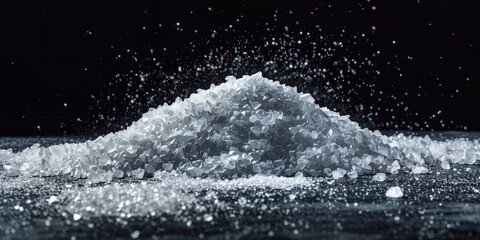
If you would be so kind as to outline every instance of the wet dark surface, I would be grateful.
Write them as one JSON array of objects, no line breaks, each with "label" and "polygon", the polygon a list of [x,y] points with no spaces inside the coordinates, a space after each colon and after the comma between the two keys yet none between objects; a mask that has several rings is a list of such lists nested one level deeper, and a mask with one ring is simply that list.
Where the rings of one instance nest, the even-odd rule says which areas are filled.
[{"label": "wet dark surface", "polygon": [[[387,180],[383,182],[372,181],[372,176],[362,176],[357,179],[344,178],[336,181],[325,179],[315,179],[312,186],[292,188],[288,190],[252,188],[225,191],[215,190],[201,190],[195,194],[200,196],[215,192],[217,198],[203,201],[187,206],[176,214],[164,214],[159,216],[131,217],[99,216],[74,220],[71,213],[64,210],[64,204],[61,200],[51,203],[47,202],[51,196],[58,196],[63,191],[74,186],[86,188],[83,180],[70,180],[63,177],[33,178],[22,178],[0,177],[0,239],[89,239],[93,238],[114,239],[146,238],[161,239],[226,239],[296,238],[307,239],[475,239],[480,238],[480,164],[474,165],[453,165],[451,170],[431,169],[430,173],[423,175],[416,175],[409,173],[401,173],[397,175],[387,175]],[[21,149],[36,141],[45,146],[66,141],[80,141],[84,138],[33,138],[2,138],[0,142],[0,149],[11,148]],[[401,186],[405,197],[394,199],[385,197],[385,192],[391,186]],[[431,138],[447,139],[459,137],[478,138],[478,133],[449,133]],[[124,179],[120,182],[137,182],[141,180]],[[205,218],[205,213],[209,214],[213,218]]]}]

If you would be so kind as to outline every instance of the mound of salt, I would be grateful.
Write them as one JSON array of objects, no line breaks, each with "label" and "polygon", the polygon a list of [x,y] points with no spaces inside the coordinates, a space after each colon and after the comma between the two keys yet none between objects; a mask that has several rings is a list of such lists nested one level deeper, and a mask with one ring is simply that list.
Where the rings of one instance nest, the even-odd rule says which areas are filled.
[{"label": "mound of salt", "polygon": [[436,164],[443,166],[450,162],[473,163],[480,158],[478,141],[459,140],[452,142],[438,142],[427,138],[397,136],[387,137],[378,132],[360,128],[358,124],[339,114],[316,105],[310,94],[300,93],[294,88],[263,78],[261,73],[236,79],[230,76],[226,78],[227,82],[201,91],[184,100],[179,99],[171,105],[163,105],[144,114],[142,118],[123,131],[112,133],[84,143],[57,145],[46,148],[33,146],[19,153],[0,151],[0,160],[6,173],[10,175],[70,175],[76,178],[88,178],[91,183],[108,182],[113,178],[129,176],[140,178],[151,176],[157,171],[168,171],[175,170],[193,177],[208,176],[218,178],[231,178],[251,176],[257,174],[291,176],[301,173],[306,176],[331,176],[333,169],[336,179],[345,175],[352,177],[377,172],[397,173],[402,167],[415,173],[424,173],[428,171],[427,165]]}]

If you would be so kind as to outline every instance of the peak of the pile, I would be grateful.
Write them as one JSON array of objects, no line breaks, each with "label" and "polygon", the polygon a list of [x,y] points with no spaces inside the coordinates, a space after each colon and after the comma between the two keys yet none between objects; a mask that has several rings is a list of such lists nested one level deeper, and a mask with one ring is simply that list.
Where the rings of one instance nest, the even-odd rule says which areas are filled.
[{"label": "peak of the pile", "polygon": [[125,130],[82,143],[58,145],[46,148],[34,146],[19,153],[0,151],[0,161],[9,175],[70,175],[76,178],[88,178],[89,183],[108,182],[114,178],[133,177],[140,178],[152,176],[158,172],[177,172],[193,177],[234,178],[257,175],[306,176],[328,176],[339,178],[345,175],[355,179],[358,175],[381,172],[397,174],[402,168],[418,173],[426,173],[429,165],[447,166],[451,163],[473,163],[480,157],[478,142],[458,140],[454,149],[447,147],[453,143],[433,141],[428,138],[409,138],[402,136],[387,137],[378,132],[362,128],[348,117],[318,106],[309,93],[299,93],[295,87],[290,87],[263,77],[260,72],[250,76],[246,75],[238,79],[232,76],[226,77],[226,82],[206,90],[201,90],[184,100],[179,99],[170,105],[164,105],[149,111]]}]

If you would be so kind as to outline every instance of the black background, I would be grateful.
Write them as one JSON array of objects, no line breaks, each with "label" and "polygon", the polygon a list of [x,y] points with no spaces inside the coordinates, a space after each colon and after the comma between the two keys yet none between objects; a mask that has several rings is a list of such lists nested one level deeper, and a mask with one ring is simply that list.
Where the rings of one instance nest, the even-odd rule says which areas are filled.
[{"label": "black background", "polygon": [[[366,90],[350,100],[351,109],[357,109],[356,103],[361,102],[366,109],[348,113],[348,107],[337,109],[343,113],[352,114],[362,125],[382,129],[427,130],[480,130],[479,81],[479,57],[480,1],[449,1],[445,0],[425,1],[196,1],[60,1],[45,0],[41,1],[1,0],[0,9],[0,135],[99,134],[119,129],[139,117],[141,112],[175,98],[176,92],[182,92],[182,85],[162,98],[154,98],[139,105],[136,112],[124,107],[128,102],[128,98],[115,98],[109,100],[104,96],[125,94],[132,89],[114,85],[119,75],[151,70],[156,64],[146,64],[143,59],[154,57],[162,63],[163,71],[175,71],[179,63],[183,64],[190,59],[195,59],[211,49],[240,43],[236,40],[240,34],[252,39],[250,44],[261,44],[263,38],[280,34],[284,26],[290,26],[291,31],[306,31],[319,27],[327,34],[343,35],[341,30],[345,31],[343,38],[348,38],[349,34],[367,34],[369,40],[351,49],[358,56],[368,56],[377,49],[382,53],[375,60],[375,67],[382,73],[375,78],[375,91],[394,96],[398,94],[405,103],[400,107],[394,98],[370,98]],[[368,106],[384,109],[372,118],[362,118],[373,111]],[[159,76],[155,86],[159,89],[171,88],[172,84],[164,84]],[[231,72],[238,75],[251,74],[259,70],[250,65],[251,72]],[[226,71],[220,71],[212,82],[220,82]],[[217,41],[209,41],[213,30],[218,31]],[[192,82],[196,80],[185,76],[183,82]],[[198,86],[207,87],[209,82],[205,80]],[[196,42],[195,51],[191,51],[192,41]],[[224,31],[231,23],[233,31]],[[264,30],[276,25],[273,31]],[[278,20],[272,20],[275,13]]]}]

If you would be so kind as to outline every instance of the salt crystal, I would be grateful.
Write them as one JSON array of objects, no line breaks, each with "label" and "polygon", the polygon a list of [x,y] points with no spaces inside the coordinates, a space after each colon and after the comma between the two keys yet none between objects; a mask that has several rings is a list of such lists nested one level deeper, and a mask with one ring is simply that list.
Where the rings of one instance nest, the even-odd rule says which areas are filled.
[{"label": "salt crystal", "polygon": [[209,214],[205,214],[203,217],[206,222],[209,222],[213,220],[213,216]]},{"label": "salt crystal", "polygon": [[123,171],[118,169],[115,169],[113,173],[113,176],[116,178],[122,178],[124,175]]},{"label": "salt crystal", "polygon": [[73,220],[76,221],[80,220],[82,216],[78,214],[74,214],[73,216]]},{"label": "salt crystal", "polygon": [[141,179],[144,177],[145,170],[143,169],[137,169],[133,171],[132,170],[131,174],[134,178]]},{"label": "salt crystal", "polygon": [[257,115],[252,115],[249,117],[249,121],[253,123],[259,121],[259,119]]},{"label": "salt crystal", "polygon": [[387,197],[392,198],[399,198],[403,197],[403,193],[401,188],[398,186],[394,186],[396,187],[391,187],[387,190],[386,195]]},{"label": "salt crystal", "polygon": [[447,170],[450,169],[450,163],[446,160],[445,160],[441,162],[441,166],[442,168]]},{"label": "salt crystal", "polygon": [[94,184],[98,183],[105,182],[103,174],[106,172],[102,170],[93,170],[93,169],[89,171],[88,176],[87,183],[90,184]]},{"label": "salt crystal", "polygon": [[397,174],[399,172],[400,166],[400,165],[397,160],[396,160],[392,163],[393,164],[386,169],[390,169],[390,171],[389,172],[393,174]]},{"label": "salt crystal", "polygon": [[385,173],[376,173],[378,174],[374,175],[372,179],[375,181],[382,182],[386,180],[386,176]]},{"label": "salt crystal", "polygon": [[338,179],[344,177],[345,173],[346,175],[346,170],[345,170],[341,168],[337,168],[336,170],[332,171],[332,175],[333,179]]},{"label": "salt crystal", "polygon": [[415,174],[423,174],[428,173],[428,169],[426,167],[419,165],[417,165],[412,168],[412,172]]},{"label": "salt crystal", "polygon": [[355,171],[351,171],[347,173],[347,176],[352,179],[354,179],[358,177],[358,173]]},{"label": "salt crystal", "polygon": [[163,169],[164,169],[168,171],[172,170],[173,168],[173,164],[171,163],[165,163],[162,165]]},{"label": "salt crystal", "polygon": [[49,196],[51,197],[47,200],[48,204],[51,204],[58,201],[58,200],[57,196]]},{"label": "salt crystal", "polygon": [[474,150],[470,148],[470,149],[465,150],[464,157],[465,155],[464,160],[465,158],[465,163],[470,164],[472,164],[476,162],[475,153],[475,151]]},{"label": "salt crystal", "polygon": [[310,161],[305,158],[301,158],[297,160],[298,165],[296,166],[300,169],[304,169],[305,167],[309,162]]}]

